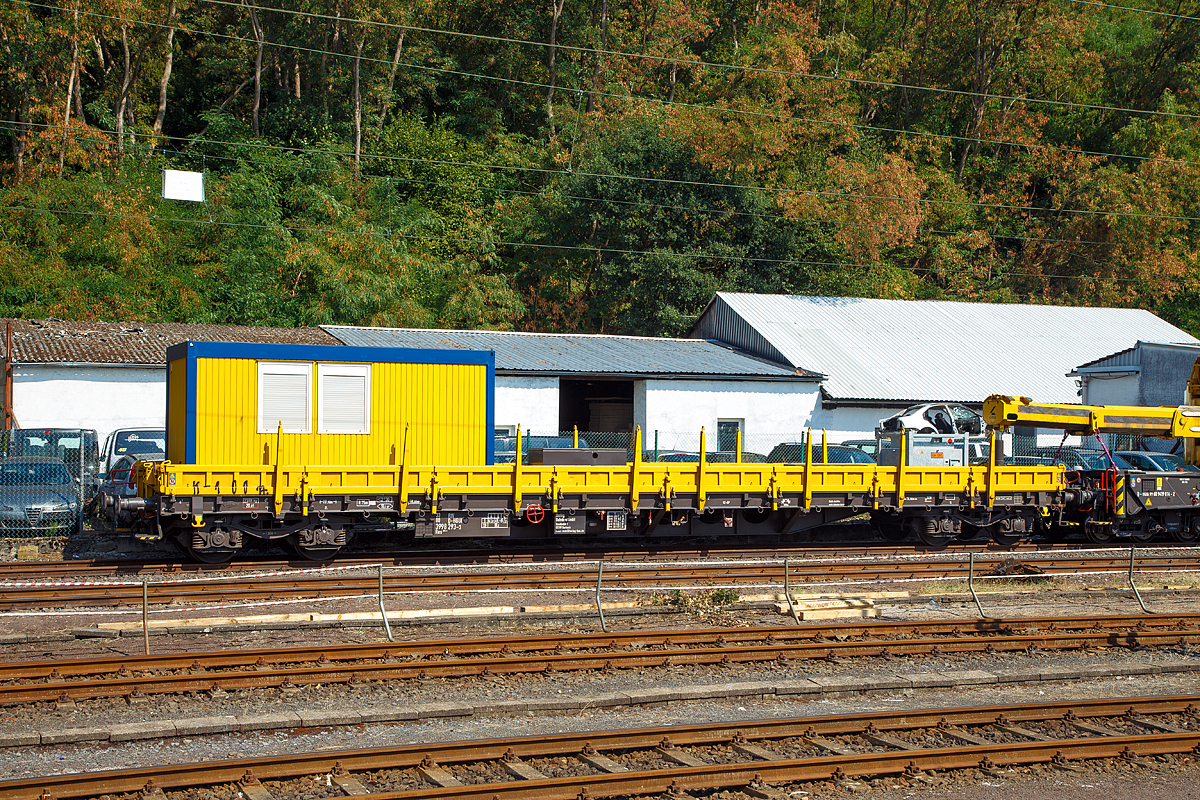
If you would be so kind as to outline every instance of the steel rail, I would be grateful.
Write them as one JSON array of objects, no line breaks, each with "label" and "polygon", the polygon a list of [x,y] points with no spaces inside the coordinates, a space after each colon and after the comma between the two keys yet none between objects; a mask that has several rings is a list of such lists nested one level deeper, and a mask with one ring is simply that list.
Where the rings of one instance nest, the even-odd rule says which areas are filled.
[{"label": "steel rail", "polygon": [[[1200,695],[1063,701],[1034,705],[1021,704],[843,715],[577,733],[358,749],[94,772],[50,775],[0,781],[0,795],[11,800],[35,800],[47,792],[56,800],[140,791],[151,780],[160,790],[238,782],[250,775],[257,779],[284,779],[351,770],[404,769],[429,764],[447,765],[517,758],[572,756],[590,752],[699,746],[791,738],[812,741],[820,737],[955,728],[959,726],[1007,724],[1114,717],[1133,722],[1150,715],[1196,715]],[[1138,756],[1188,752],[1200,746],[1200,730],[1127,736],[1114,729],[1110,735],[1027,742],[989,742],[983,745],[742,762],[654,770],[371,794],[379,798],[468,797],[577,798],[585,791],[595,797],[667,791],[674,784],[683,789],[746,785],[758,781],[818,780],[838,776],[897,773],[905,771],[1045,762],[1058,759]]]},{"label": "steel rail", "polygon": [[[154,583],[149,587],[152,603],[242,602],[286,598],[317,598],[354,592],[376,595],[377,577],[339,575],[330,577],[248,578],[243,581]],[[595,586],[595,570],[527,570],[507,572],[458,572],[385,575],[385,592],[403,592],[483,590],[588,590]],[[757,563],[704,566],[681,566],[614,567],[606,571],[605,583],[608,588],[646,589],[712,585],[775,585],[780,578],[778,565]],[[933,559],[896,562],[808,562],[798,565],[792,573],[804,582],[880,582],[917,579],[966,579],[969,568],[965,561]],[[26,587],[0,586],[0,610],[58,606],[106,606],[141,603],[141,584],[117,583],[82,586],[58,585]],[[1042,575],[1067,575],[1128,569],[1128,555],[1078,558],[1041,558],[1024,565]],[[1138,560],[1141,570],[1200,569],[1200,553],[1187,556],[1147,554]],[[994,572],[1012,572],[1011,559],[998,558]]]},{"label": "steel rail", "polygon": [[771,644],[805,641],[826,641],[831,637],[874,637],[951,634],[971,632],[999,634],[1031,633],[1042,629],[1056,634],[1073,630],[1120,631],[1134,635],[1147,629],[1166,628],[1188,634],[1200,630],[1200,613],[1167,616],[1122,615],[1026,617],[1008,619],[920,621],[852,621],[808,627],[777,626],[573,634],[568,640],[557,634],[414,640],[404,642],[334,645],[287,648],[219,650],[208,652],[149,655],[119,655],[93,659],[43,660],[0,663],[0,681],[13,679],[96,674],[117,665],[133,671],[218,666],[244,666],[302,662],[324,658],[329,661],[442,655],[462,656],[627,647],[658,647],[701,644],[761,642]]},{"label": "steel rail", "polygon": [[[384,564],[388,567],[490,565],[538,563],[565,563],[598,560],[632,562],[667,559],[743,558],[750,559],[791,557],[829,559],[848,556],[886,559],[927,553],[921,544],[885,545],[875,541],[849,541],[843,543],[787,546],[744,543],[715,544],[698,549],[693,542],[680,546],[658,543],[638,549],[624,549],[614,546],[518,548],[509,543],[498,543],[496,548],[473,549],[431,548],[404,551],[382,550],[376,553],[339,553],[328,562],[339,566]],[[301,569],[314,566],[314,562],[298,558],[284,559],[268,555],[244,555],[226,563],[205,563],[179,559],[85,559],[61,561],[0,562],[0,580],[34,580],[54,576],[96,577],[101,576],[194,575],[266,570]],[[941,554],[974,552],[1005,557],[1024,554],[1112,549],[1126,552],[1129,544],[1081,542],[1024,542],[1009,546],[981,542],[952,542]],[[1163,545],[1174,548],[1192,548],[1200,545],[1173,541]]]},{"label": "steel rail", "polygon": [[[1016,633],[1007,625],[999,628],[981,624],[964,636],[961,625],[918,623],[864,627],[855,639],[839,629],[834,641],[813,630],[779,629],[748,635],[744,629],[663,634],[590,635],[576,638],[569,647],[546,636],[534,641],[513,639],[444,644],[342,646],[315,650],[220,652],[181,656],[152,656],[0,665],[0,706],[65,699],[73,700],[172,693],[434,678],[767,662],[854,657],[1044,650],[1170,646],[1200,642],[1199,616],[1193,615],[1173,626],[1144,626],[1145,618],[1086,618],[1066,624],[1061,619],[1040,624],[1046,630]],[[1070,627],[1087,629],[1079,633],[1063,629]]]}]

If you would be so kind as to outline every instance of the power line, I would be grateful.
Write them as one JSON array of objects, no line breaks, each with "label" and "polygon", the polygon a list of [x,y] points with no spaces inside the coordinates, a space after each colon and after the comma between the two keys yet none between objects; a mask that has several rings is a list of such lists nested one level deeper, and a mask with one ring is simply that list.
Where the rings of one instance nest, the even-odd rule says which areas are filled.
[{"label": "power line", "polygon": [[[1200,22],[1200,18],[1197,17],[1145,9],[1141,9],[1104,3],[1093,0],[1070,0],[1068,1],[1077,4],[1152,16],[1163,18],[1174,19],[1193,22]],[[211,2],[214,0],[207,0],[205,1]]]},{"label": "power line", "polygon": [[[816,118],[711,106],[630,95],[588,90],[586,93],[609,99],[650,103],[737,116],[755,117],[786,122],[816,124],[874,133],[916,137],[1001,147],[1006,147],[1144,162],[1200,166],[1200,162],[1088,150],[1060,146],[936,133],[913,129],[890,128]],[[507,78],[406,62],[404,66],[410,69],[489,81],[542,90],[549,88],[549,84]],[[30,0],[13,0],[18,3],[116,21],[124,21],[159,28],[175,28],[191,33],[195,31],[155,22],[134,20],[91,12],[85,12]],[[268,41],[264,45],[315,55],[325,55],[340,58],[356,58],[351,54]],[[502,37],[479,36],[392,24],[363,22],[363,24],[379,25],[478,38],[508,41]],[[257,41],[246,37],[209,31],[198,31],[202,35],[255,45]],[[392,61],[360,55],[361,61],[392,66]],[[1115,108],[1129,113],[1166,114],[1170,112],[1152,112],[1129,108]],[[564,92],[582,91],[563,87]],[[225,0],[204,0],[222,4]],[[339,19],[323,15],[312,15],[332,19]],[[240,7],[241,3],[226,3]],[[519,44],[525,40],[510,40]],[[572,48],[590,52],[587,48]],[[1064,105],[1072,105],[1061,101],[1054,101]],[[339,18],[348,22],[355,20]],[[555,46],[572,49],[564,45]],[[632,55],[636,59],[644,56]]]},{"label": "power line", "polygon": [[[794,77],[891,89],[901,89],[970,97],[979,96],[977,92],[826,75],[682,59],[587,47],[561,45],[556,42],[555,48],[585,53],[681,64],[691,67],[728,70],[785,77]],[[200,0],[210,4],[252,8],[288,15],[356,23],[366,26],[409,30],[509,44],[549,47],[549,43],[489,35],[475,34],[376,21],[367,21],[350,18],[222,0]],[[984,99],[1043,104],[1059,107],[1111,112],[1122,112],[1200,120],[1200,115],[1133,109],[1008,95],[986,94]]]},{"label": "power line", "polygon": [[[368,236],[388,241],[409,239],[486,245],[494,247],[503,247],[577,251],[589,254],[600,253],[630,255],[645,255],[657,252],[668,252],[672,255],[711,261],[743,261],[787,265],[894,270],[917,273],[945,274],[948,270],[890,265],[879,263],[870,264],[789,259],[777,259],[749,256],[722,257],[702,252],[649,251],[616,248],[522,242],[411,234],[406,233],[390,234],[373,231],[348,231],[331,228],[277,225],[130,214],[43,208],[9,205],[2,210],[159,222],[173,222],[193,225],[268,230],[289,233],[316,233],[349,236]],[[987,269],[989,276],[997,278],[1020,277],[1043,279],[1090,280],[1102,282],[1133,283],[1158,283],[1182,286],[1200,285],[1200,281],[1178,281],[1160,278],[1128,278],[1022,272],[999,270],[993,275],[993,270]],[[965,269],[960,272],[984,272],[980,269]],[[1095,264],[1116,268],[1111,265],[1092,260]]]},{"label": "power line", "polygon": [[[792,223],[805,222],[847,227],[888,230],[887,226],[868,223],[808,216],[796,218],[738,210],[719,209],[710,207],[683,206],[581,195],[557,194],[556,197],[573,200],[689,212],[702,212],[722,217],[737,216]],[[407,183],[448,188],[468,188],[474,186],[485,192],[540,197],[543,193],[495,186],[479,187],[475,184],[432,181],[409,177],[376,176],[389,180],[399,180]],[[993,240],[1007,240],[1055,244],[1113,246],[1114,242],[1029,236],[988,232],[987,236]],[[430,165],[498,167],[502,165],[482,165],[471,162],[453,162],[428,159],[410,159],[398,156],[375,156],[363,152],[362,157],[416,162]],[[294,148],[256,143],[247,143],[213,140],[204,140],[208,143],[231,147],[242,146],[291,152]],[[203,154],[202,158],[240,162],[270,167],[279,166],[273,162],[257,160],[240,156]],[[914,232],[939,236],[963,236],[982,231],[953,230],[918,228]],[[57,130],[63,130],[64,126],[41,123],[24,123],[28,127]],[[639,180],[641,176],[631,176],[594,173],[598,177],[617,179]],[[162,152],[151,146],[132,144],[127,147],[136,148],[146,153]],[[769,191],[762,187],[740,184],[717,184],[752,190]],[[306,167],[309,171],[342,176],[343,172]],[[107,143],[108,139],[95,134],[85,137],[93,141]],[[0,120],[0,127],[14,128],[18,123]],[[315,151],[324,154],[347,156],[337,151]],[[568,175],[562,171],[545,170],[552,174]],[[590,173],[572,173],[586,175]]]}]

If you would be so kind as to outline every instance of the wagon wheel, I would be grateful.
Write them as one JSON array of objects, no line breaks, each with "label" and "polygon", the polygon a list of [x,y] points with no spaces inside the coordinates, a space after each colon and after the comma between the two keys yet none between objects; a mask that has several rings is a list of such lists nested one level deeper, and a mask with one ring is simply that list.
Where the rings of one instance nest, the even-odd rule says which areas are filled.
[{"label": "wagon wheel", "polygon": [[909,532],[903,522],[892,519],[883,515],[872,518],[871,525],[874,531],[882,538],[886,541],[897,543],[905,541],[908,537]]},{"label": "wagon wheel", "polygon": [[920,541],[931,550],[944,550],[954,537],[937,529],[934,521],[915,516],[911,521],[911,525],[915,530]]},{"label": "wagon wheel", "polygon": [[197,549],[192,546],[191,537],[185,533],[175,538],[176,545],[193,559],[201,563],[214,564],[228,563],[237,554],[237,550],[209,550]]},{"label": "wagon wheel", "polygon": [[294,535],[285,537],[284,541],[289,549],[297,556],[302,559],[312,561],[327,561],[335,557],[342,547],[328,545],[309,547],[300,545]]},{"label": "wagon wheel", "polygon": [[1002,546],[1012,546],[1018,544],[1022,539],[1024,535],[1020,533],[1004,532],[997,531],[992,533],[991,537],[994,542]]}]

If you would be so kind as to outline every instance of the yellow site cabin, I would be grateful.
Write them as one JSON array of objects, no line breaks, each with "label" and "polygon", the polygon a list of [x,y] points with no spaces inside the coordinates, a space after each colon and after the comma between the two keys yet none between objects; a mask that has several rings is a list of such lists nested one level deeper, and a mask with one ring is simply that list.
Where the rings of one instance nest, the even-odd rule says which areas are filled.
[{"label": "yellow site cabin", "polygon": [[493,463],[495,357],[493,351],[478,351],[187,341],[167,349],[167,460],[178,465],[398,465],[407,453],[408,463],[481,465]]}]

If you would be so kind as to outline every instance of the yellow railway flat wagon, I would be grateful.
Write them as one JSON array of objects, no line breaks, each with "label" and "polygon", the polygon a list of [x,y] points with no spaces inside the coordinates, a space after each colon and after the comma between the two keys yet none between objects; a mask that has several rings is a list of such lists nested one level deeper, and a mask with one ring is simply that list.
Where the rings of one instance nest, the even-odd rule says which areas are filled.
[{"label": "yellow railway flat wagon", "polygon": [[171,463],[191,465],[399,465],[406,449],[409,463],[492,464],[494,401],[494,352],[479,351],[234,343],[189,341],[168,348],[167,458]]},{"label": "yellow railway flat wagon", "polygon": [[411,459],[402,446],[399,464],[350,465],[297,463],[208,465],[142,462],[138,474],[142,537],[172,536],[205,561],[228,558],[242,547],[242,536],[286,540],[303,555],[321,556],[345,544],[348,530],[411,524],[417,538],[494,537],[538,538],[568,535],[651,536],[792,535],[863,513],[883,537],[896,541],[912,536],[936,548],[955,538],[987,537],[1010,543],[1041,529],[1061,515],[1068,492],[1062,466],[1005,466],[989,463],[960,466],[909,465],[903,455],[896,464],[832,464],[806,447],[802,464],[710,463],[702,456],[696,464],[645,462],[639,434],[637,430],[630,461],[624,464],[524,463],[520,453],[512,464],[437,464]]}]

